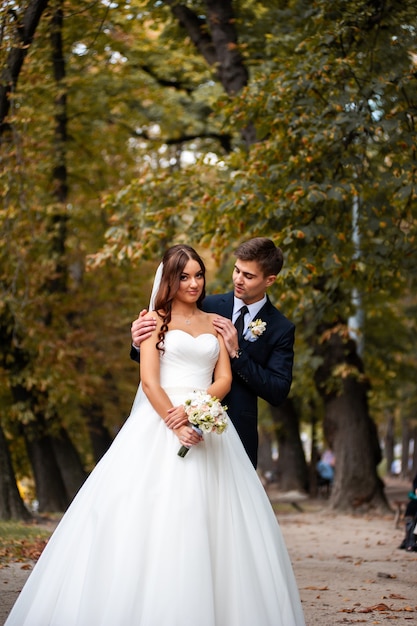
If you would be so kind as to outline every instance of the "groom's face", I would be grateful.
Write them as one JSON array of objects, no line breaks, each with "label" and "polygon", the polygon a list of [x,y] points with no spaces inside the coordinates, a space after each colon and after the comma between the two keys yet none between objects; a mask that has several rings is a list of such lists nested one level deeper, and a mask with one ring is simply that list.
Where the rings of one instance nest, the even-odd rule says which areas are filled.
[{"label": "groom's face", "polygon": [[257,261],[245,261],[238,259],[235,264],[233,274],[234,294],[237,298],[241,299],[247,304],[252,304],[262,299],[267,289],[275,280],[276,275],[266,276],[265,277]]}]

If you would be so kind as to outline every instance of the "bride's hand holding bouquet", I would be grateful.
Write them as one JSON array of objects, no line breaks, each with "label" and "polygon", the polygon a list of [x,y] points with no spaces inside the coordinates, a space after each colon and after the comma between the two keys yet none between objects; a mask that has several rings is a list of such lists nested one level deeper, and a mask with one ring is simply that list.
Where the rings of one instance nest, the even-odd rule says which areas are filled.
[{"label": "bride's hand holding bouquet", "polygon": [[[226,412],[227,407],[222,405],[219,399],[203,391],[196,391],[184,402],[184,409],[188,419],[188,422],[196,433],[202,438],[204,433],[209,433],[214,432],[218,434],[223,433],[227,426],[228,417]],[[179,457],[184,457],[188,453],[189,449],[186,445],[182,445],[178,452]]]}]

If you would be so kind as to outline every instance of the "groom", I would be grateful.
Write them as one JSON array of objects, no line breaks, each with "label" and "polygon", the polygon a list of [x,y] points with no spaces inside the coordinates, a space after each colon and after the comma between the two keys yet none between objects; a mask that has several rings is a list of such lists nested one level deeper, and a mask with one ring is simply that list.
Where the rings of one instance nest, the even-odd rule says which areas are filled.
[{"label": "groom", "polygon": [[[233,376],[231,390],[223,401],[228,407],[228,413],[241,439],[249,458],[256,468],[257,462],[258,438],[257,423],[258,419],[257,400],[259,396],[275,407],[281,404],[288,395],[292,380],[294,325],[272,305],[266,293],[267,288],[273,284],[283,265],[282,251],[268,238],[258,237],[240,244],[235,252],[236,260],[233,272],[234,291],[226,294],[207,296],[203,303],[203,311],[220,315],[213,322],[217,331],[222,335],[230,357]],[[138,318],[132,324],[132,341],[131,358],[138,360],[140,342],[149,337],[156,324],[156,320],[145,317],[142,311]]]}]

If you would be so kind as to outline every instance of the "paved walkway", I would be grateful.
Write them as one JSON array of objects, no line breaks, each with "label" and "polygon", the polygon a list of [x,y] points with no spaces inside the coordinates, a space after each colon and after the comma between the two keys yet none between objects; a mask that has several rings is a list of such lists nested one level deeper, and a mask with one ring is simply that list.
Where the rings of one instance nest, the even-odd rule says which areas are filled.
[{"label": "paved walkway", "polygon": [[[412,623],[417,623],[417,553],[408,553],[398,549],[404,534],[403,523],[395,527],[394,514],[383,516],[360,516],[336,515],[330,512],[326,500],[301,500],[301,511],[295,509],[290,503],[282,504],[282,495],[271,489],[270,496],[274,503],[281,496],[277,515],[294,568],[304,609],[307,626],[334,626],[350,624],[391,624],[397,626],[407,626]],[[3,625],[13,603],[30,572],[31,564],[14,563],[0,570],[0,624]],[[407,483],[391,479],[387,485],[387,494],[391,502],[405,498],[409,487]]]}]

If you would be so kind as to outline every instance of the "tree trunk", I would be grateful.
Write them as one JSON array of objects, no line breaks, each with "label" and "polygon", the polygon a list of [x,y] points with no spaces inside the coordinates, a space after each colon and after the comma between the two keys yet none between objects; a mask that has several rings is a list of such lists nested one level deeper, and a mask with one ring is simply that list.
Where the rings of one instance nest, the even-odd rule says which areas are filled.
[{"label": "tree trunk", "polygon": [[275,438],[267,428],[259,428],[258,462],[257,467],[259,472],[267,481],[271,481],[275,479],[276,469],[276,463],[272,456],[272,448]]},{"label": "tree trunk", "polygon": [[[23,406],[36,417],[36,421],[21,426],[34,476],[36,487],[37,498],[40,504],[40,510],[51,511],[63,511],[69,503],[59,469],[57,465],[50,440],[47,434],[44,420],[42,415],[39,411],[39,406],[43,406],[45,402],[45,393],[34,387],[29,389],[19,382],[11,385],[11,391],[14,402]],[[30,367],[30,354],[20,347],[18,334],[14,332],[14,318],[11,311],[5,310],[0,325],[0,336],[2,340],[3,354],[3,365],[11,375],[12,381],[18,373],[23,382]],[[35,441],[39,435],[39,442]]]},{"label": "tree trunk", "polygon": [[32,516],[24,504],[20,495],[16,482],[9,451],[6,438],[0,426],[0,520],[6,521],[11,519],[22,520],[30,520]]},{"label": "tree trunk", "polygon": [[324,330],[316,347],[316,353],[323,357],[323,363],[316,373],[316,383],[323,398],[325,410],[324,425],[325,436],[333,451],[336,459],[335,474],[330,503],[333,509],[345,512],[364,512],[374,508],[386,512],[390,510],[384,491],[384,485],[377,473],[377,466],[381,460],[381,454],[376,427],[369,415],[367,399],[368,385],[362,373],[362,362],[356,352],[356,345],[349,337],[345,325],[340,324]]},{"label": "tree trunk", "polygon": [[14,26],[14,31],[11,37],[11,43],[4,69],[1,76],[0,83],[0,137],[7,127],[5,120],[8,114],[10,107],[10,97],[17,84],[19,75],[41,17],[48,4],[48,0],[31,0],[21,17],[13,7],[13,3],[11,3],[9,13],[15,23]]},{"label": "tree trunk", "polygon": [[313,411],[311,418],[311,455],[309,469],[309,495],[314,498],[317,497],[319,490],[317,467],[317,464],[320,458],[317,443],[317,418]]},{"label": "tree trunk", "polygon": [[302,445],[299,432],[299,423],[297,414],[293,403],[291,399],[287,399],[280,407],[270,407],[272,418],[275,425],[275,429],[277,438],[279,455],[277,465],[277,472],[279,488],[285,491],[295,490],[302,491],[307,491],[308,487],[308,470]]},{"label": "tree trunk", "polygon": [[[206,0],[206,17],[199,16],[186,6],[174,0],[168,0],[172,13],[187,32],[194,45],[209,65],[216,68],[216,74],[226,93],[232,96],[237,94],[248,84],[248,72],[239,48],[232,0]],[[242,137],[248,147],[256,141],[256,133],[253,124],[248,123],[242,131]]]},{"label": "tree trunk", "polygon": [[413,452],[412,459],[411,478],[414,478],[417,472],[417,426],[413,426]]},{"label": "tree trunk", "polygon": [[24,427],[23,430],[28,454],[34,475],[36,487],[36,493],[40,512],[61,512],[66,510],[71,500],[66,490],[64,482],[56,458],[53,444],[51,438],[47,435],[33,437],[32,428]]},{"label": "tree trunk", "polygon": [[366,391],[363,386],[353,378],[349,378],[343,382],[343,394],[325,399],[325,418],[333,432],[332,447],[336,460],[335,476],[331,496],[331,507],[343,511],[366,511],[373,508],[387,510],[389,506],[384,493],[384,486],[377,474],[377,466],[380,460],[375,426],[368,414]]},{"label": "tree trunk", "polygon": [[[51,256],[55,261],[55,270],[44,286],[46,292],[50,293],[67,294],[68,272],[66,254],[67,224],[68,219],[66,205],[68,193],[66,157],[67,143],[67,108],[66,89],[64,84],[65,76],[65,63],[62,34],[63,20],[62,3],[58,2],[51,18],[50,34],[52,62],[57,94],[55,101],[55,149],[54,166],[52,174],[53,182],[52,194],[56,202],[55,210],[51,216],[49,227],[51,235]],[[42,413],[35,409],[36,423],[24,428],[26,444],[34,474],[40,511],[64,511],[84,480],[85,475],[78,456],[66,432],[61,427],[59,439],[52,437],[49,433]],[[45,326],[52,325],[54,310],[45,313]],[[54,421],[59,422],[58,414]]]},{"label": "tree trunk", "polygon": [[395,443],[394,430],[395,422],[394,415],[390,412],[386,412],[386,431],[384,444],[385,456],[387,466],[386,468],[388,474],[392,474],[392,467],[394,459],[394,449]]},{"label": "tree trunk", "polygon": [[65,429],[61,428],[59,437],[51,437],[52,446],[55,456],[65,488],[66,493],[69,499],[73,499],[87,477],[87,473],[84,469],[79,455],[69,436]]},{"label": "tree trunk", "polygon": [[409,479],[409,460],[410,438],[411,438],[409,421],[403,413],[401,416],[401,441],[402,445],[401,456],[401,477]]},{"label": "tree trunk", "polygon": [[108,430],[103,423],[103,407],[99,404],[93,403],[90,405],[82,407],[83,414],[86,420],[93,452],[95,462],[97,463],[107,451],[112,442],[112,438]]}]

